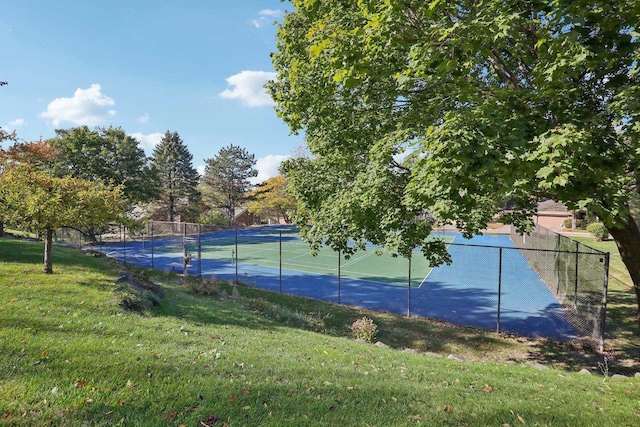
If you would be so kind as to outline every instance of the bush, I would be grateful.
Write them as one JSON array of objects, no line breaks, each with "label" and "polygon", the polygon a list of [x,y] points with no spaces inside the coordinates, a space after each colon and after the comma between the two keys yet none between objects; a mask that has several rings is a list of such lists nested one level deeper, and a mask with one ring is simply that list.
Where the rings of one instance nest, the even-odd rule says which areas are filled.
[{"label": "bush", "polygon": [[208,225],[221,226],[227,225],[229,223],[229,219],[221,212],[217,210],[213,209],[199,215],[197,219],[198,222],[204,224]]},{"label": "bush", "polygon": [[218,279],[214,274],[208,279],[197,279],[191,280],[186,283],[186,288],[193,292],[197,294],[206,295],[220,295],[221,291],[220,284]]},{"label": "bush", "polygon": [[587,231],[593,235],[596,239],[598,241],[600,241],[607,240],[609,233],[606,227],[601,223],[592,223],[587,226]]},{"label": "bush", "polygon": [[573,228],[572,227],[572,219],[570,218],[568,218],[564,220],[563,223],[564,228],[569,229]]},{"label": "bush", "polygon": [[377,325],[370,319],[364,317],[357,320],[351,325],[351,330],[355,338],[363,339],[368,342],[372,342],[376,336],[377,330]]}]

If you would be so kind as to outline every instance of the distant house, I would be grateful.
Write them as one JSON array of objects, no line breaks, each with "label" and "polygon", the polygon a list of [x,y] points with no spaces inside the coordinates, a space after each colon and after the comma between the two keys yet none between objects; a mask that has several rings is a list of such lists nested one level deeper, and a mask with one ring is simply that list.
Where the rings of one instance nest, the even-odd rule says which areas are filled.
[{"label": "distant house", "polygon": [[[573,217],[574,213],[568,210],[564,204],[549,199],[537,203],[537,213],[534,219],[536,223],[546,228],[553,230],[560,231],[562,230],[564,221]],[[576,215],[579,220],[586,213],[577,211]]]},{"label": "distant house", "polygon": [[235,208],[234,215],[234,221],[233,219],[234,224],[241,226],[248,226],[260,223],[260,220],[254,214],[250,213],[246,207]]}]

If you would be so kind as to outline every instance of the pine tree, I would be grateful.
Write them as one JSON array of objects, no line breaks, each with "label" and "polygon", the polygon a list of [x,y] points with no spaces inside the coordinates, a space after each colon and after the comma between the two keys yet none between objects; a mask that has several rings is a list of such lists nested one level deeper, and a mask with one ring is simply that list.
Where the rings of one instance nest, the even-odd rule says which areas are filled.
[{"label": "pine tree", "polygon": [[247,199],[247,194],[251,187],[250,178],[257,176],[257,170],[253,167],[256,163],[255,156],[239,146],[230,145],[221,149],[215,157],[204,160],[206,164],[203,185],[207,202],[211,205],[224,211],[229,219],[229,224],[233,222],[235,209],[241,206]]},{"label": "pine tree", "polygon": [[157,213],[164,214],[169,221],[174,221],[177,215],[185,216],[189,212],[189,208],[199,199],[199,193],[197,189],[199,174],[192,164],[193,157],[177,132],[167,131],[160,142],[154,149],[151,162],[158,176],[160,186],[159,209]]}]

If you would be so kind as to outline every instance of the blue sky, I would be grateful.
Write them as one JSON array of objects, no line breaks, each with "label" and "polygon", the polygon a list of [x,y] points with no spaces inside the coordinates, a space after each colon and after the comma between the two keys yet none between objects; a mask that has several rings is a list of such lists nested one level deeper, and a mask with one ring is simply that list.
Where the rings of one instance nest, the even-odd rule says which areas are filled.
[{"label": "blue sky", "polygon": [[16,130],[19,138],[29,141],[54,137],[54,129],[78,126],[121,126],[127,133],[135,136],[148,154],[166,130],[178,131],[193,155],[194,166],[200,167],[221,148],[230,144],[242,146],[257,157],[261,180],[274,175],[279,162],[303,143],[302,137],[289,135],[289,128],[276,116],[273,104],[261,86],[274,75],[269,53],[275,51],[275,21],[281,20],[283,12],[292,6],[277,0],[198,0],[168,1],[112,0],[108,1],[76,0],[4,0],[0,9],[0,80],[10,83],[0,89],[0,126],[7,130]]}]

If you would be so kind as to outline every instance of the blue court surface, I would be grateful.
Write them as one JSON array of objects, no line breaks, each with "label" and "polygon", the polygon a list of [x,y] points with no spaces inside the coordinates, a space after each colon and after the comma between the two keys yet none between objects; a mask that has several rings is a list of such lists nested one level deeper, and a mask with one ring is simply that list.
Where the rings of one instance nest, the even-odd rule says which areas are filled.
[{"label": "blue court surface", "polygon": [[[199,267],[203,277],[214,275],[219,279],[234,281],[274,291],[304,296],[322,300],[400,314],[432,318],[460,325],[510,332],[529,337],[545,337],[563,340],[578,337],[578,332],[567,320],[561,304],[506,235],[485,235],[466,240],[459,235],[451,234],[453,241],[449,246],[453,263],[429,269],[411,268],[412,281],[407,280],[391,283],[375,277],[364,279],[357,275],[337,275],[337,255],[326,248],[321,249],[321,256],[331,257],[336,267],[326,268],[327,260],[318,261],[322,268],[317,272],[307,266],[299,269],[288,263],[294,258],[304,258],[300,253],[288,249],[306,247],[289,227],[272,226],[240,230],[238,251],[235,255],[235,230],[203,234],[201,240],[203,249]],[[181,236],[153,240],[153,269],[182,271],[183,242]],[[118,260],[144,267],[152,267],[151,243],[140,241],[103,245],[101,250]],[[376,277],[387,268],[396,275],[399,267],[389,260],[368,251],[361,259],[378,263]],[[194,256],[188,269],[190,276],[199,274],[195,238],[188,238],[187,248]],[[280,251],[266,256],[244,256],[245,248],[252,244],[256,245],[253,252]],[[346,265],[357,266],[358,260],[340,260]],[[414,257],[418,262],[422,254],[417,250]],[[282,243],[280,246],[279,233],[284,231]],[[280,269],[280,252],[284,261]],[[273,247],[265,249],[268,240]],[[233,262],[237,255],[237,264]]]}]

